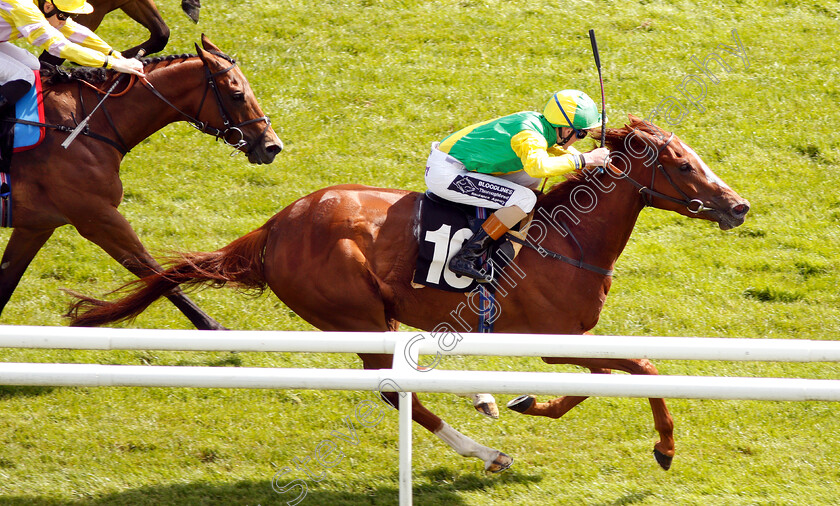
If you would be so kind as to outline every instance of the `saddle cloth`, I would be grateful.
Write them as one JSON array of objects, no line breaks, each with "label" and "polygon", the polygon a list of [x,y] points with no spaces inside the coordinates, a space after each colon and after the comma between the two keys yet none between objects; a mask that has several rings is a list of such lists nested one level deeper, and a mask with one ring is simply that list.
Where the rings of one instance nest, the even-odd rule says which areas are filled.
[{"label": "saddle cloth", "polygon": [[[39,71],[35,71],[35,84],[24,97],[17,102],[15,108],[16,118],[32,122],[43,123],[45,119],[42,92],[42,85]],[[14,152],[24,151],[33,148],[42,142],[45,136],[45,130],[44,126],[38,126],[16,123],[14,126],[14,142],[13,144]]]},{"label": "saddle cloth", "polygon": [[[471,292],[478,283],[470,278],[457,275],[448,269],[448,261],[460,249],[461,245],[473,235],[492,211],[467,205],[449,202],[427,191],[420,203],[418,220],[419,226],[419,252],[414,273],[413,286],[418,289],[426,286],[452,292]],[[520,248],[503,237],[491,246],[488,257],[493,259],[494,279],[499,271],[514,259]]]}]

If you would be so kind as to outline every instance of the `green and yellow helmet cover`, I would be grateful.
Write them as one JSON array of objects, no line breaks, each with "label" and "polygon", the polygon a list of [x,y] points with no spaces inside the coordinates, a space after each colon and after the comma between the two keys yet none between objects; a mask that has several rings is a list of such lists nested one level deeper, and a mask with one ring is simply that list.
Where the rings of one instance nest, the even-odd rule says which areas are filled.
[{"label": "green and yellow helmet cover", "polygon": [[[572,127],[578,130],[583,130],[601,126],[601,116],[595,103],[586,93],[576,90],[563,90],[555,93],[549,100],[544,109],[543,114],[551,125],[557,127]],[[562,113],[559,106],[564,107]],[[563,112],[567,113],[565,118]]]}]

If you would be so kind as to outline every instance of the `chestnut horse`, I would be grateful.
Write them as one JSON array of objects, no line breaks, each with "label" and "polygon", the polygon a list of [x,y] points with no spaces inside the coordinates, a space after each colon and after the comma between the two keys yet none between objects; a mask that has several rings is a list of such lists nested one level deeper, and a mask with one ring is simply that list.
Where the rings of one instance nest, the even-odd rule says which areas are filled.
[{"label": "chestnut horse", "polygon": [[[162,51],[168,42],[170,35],[170,30],[157,8],[154,0],[87,0],[95,8],[90,14],[78,15],[73,19],[78,23],[94,31],[98,28],[106,15],[115,10],[120,9],[128,16],[144,27],[149,31],[149,38],[144,42],[131,48],[119,51],[126,57],[135,57],[142,48],[144,55],[149,55]],[[182,0],[181,7],[194,23],[198,23],[200,4],[199,0]],[[64,60],[43,51],[39,58],[42,61],[56,65],[60,65]]]},{"label": "chestnut horse", "polygon": [[[70,312],[74,325],[93,326],[135,317],[151,303],[181,284],[228,284],[250,288],[269,288],[291,309],[318,329],[346,331],[395,331],[401,323],[429,331],[447,328],[472,332],[464,309],[475,306],[468,295],[411,286],[418,249],[418,203],[423,195],[409,191],[346,185],[324,188],[289,205],[262,226],[215,252],[185,254],[165,271],[130,284],[133,288],[127,296],[111,303],[83,297]],[[647,205],[718,223],[725,230],[742,224],[750,204],[720,180],[687,144],[649,123],[630,116],[631,125],[606,131],[606,144],[612,151],[612,163],[607,170],[579,172],[539,197],[527,242],[497,288],[494,329],[508,333],[584,334],[596,325],[612,282],[611,273],[632,232],[640,211]],[[481,457],[487,470],[497,471],[511,464],[511,458],[461,435],[426,408],[413,396],[413,419],[452,446],[460,455]],[[544,362],[576,364],[602,374],[614,369],[634,374],[657,374],[656,368],[647,360],[544,357]],[[667,470],[674,454],[673,422],[663,399],[649,399],[660,438],[654,449],[657,461]],[[511,406],[529,414],[557,418],[585,398],[564,396],[547,403],[535,403],[528,396]],[[390,355],[360,355],[366,369],[390,368]],[[392,405],[396,405],[396,393],[384,393]]]},{"label": "chestnut horse", "polygon": [[[0,263],[0,312],[6,305],[29,264],[57,227],[71,223],[84,238],[95,243],[135,275],[144,276],[159,270],[160,266],[149,254],[126,219],[116,210],[124,195],[118,169],[125,153],[158,130],[175,121],[187,120],[202,131],[221,138],[246,154],[253,164],[271,163],[283,146],[261,109],[244,75],[231,58],[224,54],[206,38],[202,37],[203,50],[196,45],[198,54],[158,58],[144,61],[147,82],[142,85],[125,75],[110,71],[81,68],[63,82],[45,82],[43,96],[47,130],[44,141],[33,149],[15,154],[10,167],[13,230]],[[182,293],[170,294],[170,300],[200,329],[223,329]],[[61,145],[75,125],[71,120],[82,121],[98,103],[115,78],[129,84],[118,88],[89,120],[89,132],[80,135],[65,150]],[[101,81],[93,85],[75,76],[87,76]]]}]

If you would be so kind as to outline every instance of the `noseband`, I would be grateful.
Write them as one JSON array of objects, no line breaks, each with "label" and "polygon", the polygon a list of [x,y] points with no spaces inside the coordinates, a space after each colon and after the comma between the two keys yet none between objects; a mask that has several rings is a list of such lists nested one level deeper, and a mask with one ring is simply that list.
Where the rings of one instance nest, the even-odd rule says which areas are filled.
[{"label": "noseband", "polygon": [[[190,125],[202,132],[214,136],[217,140],[221,139],[225,144],[234,148],[231,157],[241,150],[250,151],[252,148],[245,139],[241,127],[264,120],[267,124],[259,137],[255,141],[263,138],[271,123],[268,117],[264,116],[244,121],[235,125],[231,125],[230,115],[224,106],[221,93],[216,82],[216,77],[225,74],[238,65],[234,62],[226,68],[214,73],[211,72],[206,62],[202,58],[202,62],[205,72],[206,86],[195,117],[183,111],[166,98],[146,79],[142,80],[143,85],[162,101],[185,117]],[[201,112],[208,93],[212,89],[223,123],[223,128],[219,129],[197,119]]]},{"label": "noseband", "polygon": [[[652,171],[651,181],[649,186],[645,186],[633,179],[625,171],[619,171],[622,177],[632,183],[639,191],[642,196],[644,205],[648,206],[652,206],[652,198],[658,198],[672,202],[686,207],[689,212],[696,214],[706,211],[713,211],[714,209],[705,206],[701,200],[691,198],[675,184],[658,158],[673,139],[674,133],[672,132],[664,144],[659,147],[654,158],[656,166]],[[662,173],[672,188],[676,190],[684,199],[681,200],[654,190],[653,189],[656,175],[658,171]]]}]

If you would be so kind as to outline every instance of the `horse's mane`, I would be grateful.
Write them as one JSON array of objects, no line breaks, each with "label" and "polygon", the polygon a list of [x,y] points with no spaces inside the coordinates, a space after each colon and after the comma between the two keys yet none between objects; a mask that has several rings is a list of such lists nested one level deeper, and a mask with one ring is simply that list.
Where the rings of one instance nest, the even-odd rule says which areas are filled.
[{"label": "horse's mane", "polygon": [[[110,79],[117,71],[96,67],[73,67],[55,66],[47,64],[42,64],[40,74],[45,85],[52,85],[66,83],[81,80],[86,81],[94,85],[103,83]],[[156,67],[162,63],[168,63],[180,60],[184,60],[197,57],[197,54],[182,54],[178,55],[169,55],[146,58],[140,60],[145,67]],[[233,58],[223,53],[212,50],[208,52],[226,60],[232,63],[236,63]]]},{"label": "horse's mane", "polygon": [[[649,122],[633,116],[631,116],[630,124],[626,124],[621,128],[610,128],[606,129],[606,145],[611,150],[623,151],[624,140],[635,130],[640,130],[652,135],[659,135],[662,133],[653,128],[656,126]],[[567,197],[573,188],[586,181],[585,175],[581,172],[573,172],[566,175],[565,180],[551,186],[545,195],[552,194],[552,200]],[[594,138],[600,139],[600,129],[592,131],[590,135]]]}]

